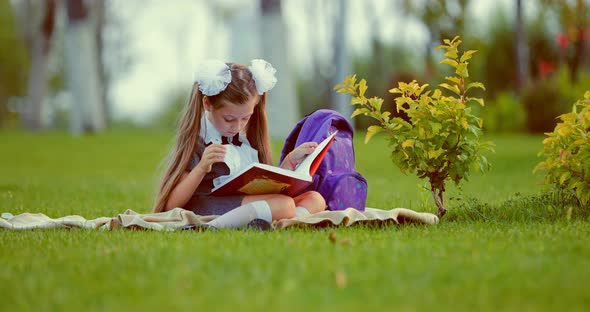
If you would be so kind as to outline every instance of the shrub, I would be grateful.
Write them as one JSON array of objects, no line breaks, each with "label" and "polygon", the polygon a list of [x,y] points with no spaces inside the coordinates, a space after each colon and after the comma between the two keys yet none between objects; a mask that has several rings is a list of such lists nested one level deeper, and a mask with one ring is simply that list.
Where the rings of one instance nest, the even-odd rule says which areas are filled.
[{"label": "shrub", "polygon": [[544,149],[538,155],[546,159],[541,162],[535,167],[534,171],[542,170],[547,171],[545,178],[545,183],[560,189],[570,190],[574,192],[577,198],[583,206],[587,205],[590,200],[590,91],[586,91],[582,100],[579,100],[574,104],[571,112],[559,116],[561,122],[556,125],[554,131],[546,134],[549,136],[543,140]]},{"label": "shrub", "polygon": [[480,141],[482,130],[482,120],[472,113],[471,103],[483,105],[483,99],[468,97],[467,92],[473,88],[485,89],[484,85],[478,82],[468,83],[468,62],[476,51],[472,50],[459,53],[458,47],[462,43],[458,36],[451,40],[445,39],[443,45],[438,48],[446,50],[445,59],[439,63],[449,65],[455,69],[455,75],[446,77],[447,83],[441,83],[440,87],[451,92],[452,96],[445,96],[442,90],[426,91],[428,84],[420,85],[415,81],[408,83],[399,82],[398,87],[388,91],[399,96],[395,100],[397,110],[407,113],[409,121],[396,117],[391,118],[391,112],[382,112],[383,99],[378,97],[366,98],[365,93],[368,87],[364,79],[357,83],[356,76],[347,76],[343,83],[334,87],[338,92],[352,93],[351,105],[359,106],[351,116],[366,115],[377,120],[379,124],[368,127],[365,142],[377,133],[384,132],[388,135],[389,146],[392,150],[391,158],[404,174],[408,172],[417,174],[419,178],[428,178],[431,188],[431,192],[438,209],[437,214],[440,218],[446,213],[443,197],[445,189],[445,181],[450,179],[457,184],[463,179],[467,180],[470,168],[472,164],[477,170],[487,170],[490,166],[486,158],[480,152],[492,149],[492,143]]}]

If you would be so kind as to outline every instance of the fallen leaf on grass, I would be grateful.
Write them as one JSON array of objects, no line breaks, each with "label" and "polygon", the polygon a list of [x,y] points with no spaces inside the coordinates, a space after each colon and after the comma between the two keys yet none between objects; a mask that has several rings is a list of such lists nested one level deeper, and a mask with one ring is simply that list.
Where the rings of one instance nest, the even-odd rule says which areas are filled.
[{"label": "fallen leaf on grass", "polygon": [[347,286],[347,278],[345,273],[341,271],[337,271],[335,274],[335,283],[337,287],[341,289]]},{"label": "fallen leaf on grass", "polygon": [[330,241],[334,244],[349,245],[353,244],[352,243],[352,240],[348,238],[340,239],[337,238],[336,233],[332,231],[332,232],[329,233],[328,237]]},{"label": "fallen leaf on grass", "polygon": [[348,238],[347,238],[340,240],[339,244],[340,243],[342,245],[350,245],[352,244],[352,240]]},{"label": "fallen leaf on grass", "polygon": [[329,233],[328,237],[331,242],[335,244],[337,241],[336,235],[335,232],[333,232],[333,231]]}]

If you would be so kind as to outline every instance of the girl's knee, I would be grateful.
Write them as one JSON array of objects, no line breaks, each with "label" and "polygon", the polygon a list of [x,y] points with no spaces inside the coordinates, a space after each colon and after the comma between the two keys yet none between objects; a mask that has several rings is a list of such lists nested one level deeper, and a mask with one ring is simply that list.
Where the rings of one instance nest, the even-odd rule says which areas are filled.
[{"label": "girl's knee", "polygon": [[326,209],[326,203],[324,197],[319,193],[315,191],[309,191],[300,195],[295,199],[296,203],[296,206],[302,206],[309,210],[312,213],[318,212],[322,211]]},{"label": "girl's knee", "polygon": [[313,212],[317,212],[322,211],[326,209],[326,203],[324,197],[319,193],[315,191],[308,191],[306,196],[306,200],[309,200],[312,207]]},{"label": "girl's knee", "polygon": [[274,220],[282,219],[291,218],[295,216],[296,208],[294,200],[290,197],[285,195],[276,195],[271,198],[267,200],[271,209],[272,215]]}]

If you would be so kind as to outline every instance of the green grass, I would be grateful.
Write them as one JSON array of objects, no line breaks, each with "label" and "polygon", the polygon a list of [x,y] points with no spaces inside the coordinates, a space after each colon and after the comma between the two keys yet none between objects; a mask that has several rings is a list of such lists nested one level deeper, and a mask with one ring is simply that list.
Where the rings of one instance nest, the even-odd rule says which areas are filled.
[{"label": "green grass", "polygon": [[[39,230],[22,232],[0,231],[0,310],[114,310],[170,308],[184,310],[302,310],[554,310],[583,311],[590,306],[587,284],[590,279],[589,211],[540,194],[541,176],[531,174],[541,147],[541,136],[490,137],[497,145],[497,153],[489,156],[494,168],[486,175],[475,174],[461,189],[449,185],[447,197],[448,214],[438,226],[366,227],[316,229],[310,230],[292,229],[267,233],[247,231],[189,232],[164,233],[147,231]],[[62,133],[31,134],[19,132],[0,132],[0,212],[41,212],[53,217],[76,214],[89,218],[115,215],[127,209],[143,212],[150,210],[158,175],[157,167],[170,145],[170,133],[153,130],[115,130],[102,135],[72,138]],[[406,207],[422,211],[434,211],[432,200],[419,186],[424,183],[413,177],[401,175],[388,158],[385,141],[377,138],[364,145],[358,134],[357,165],[369,182],[369,206],[381,208]],[[333,244],[327,237],[334,231],[339,241],[350,240],[350,244]],[[280,151],[280,142],[275,143],[275,154]]]}]

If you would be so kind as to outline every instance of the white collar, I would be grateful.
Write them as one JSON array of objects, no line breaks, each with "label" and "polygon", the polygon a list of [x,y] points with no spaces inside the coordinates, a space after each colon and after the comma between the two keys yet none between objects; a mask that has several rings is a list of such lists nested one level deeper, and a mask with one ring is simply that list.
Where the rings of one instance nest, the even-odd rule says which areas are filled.
[{"label": "white collar", "polygon": [[[211,143],[216,144],[222,144],[222,136],[218,129],[211,122],[208,117],[210,113],[206,111],[202,118],[201,123],[201,137],[203,137],[205,143],[207,144]],[[240,142],[244,143],[244,142],[250,145],[245,135],[240,132],[239,136]]]}]

